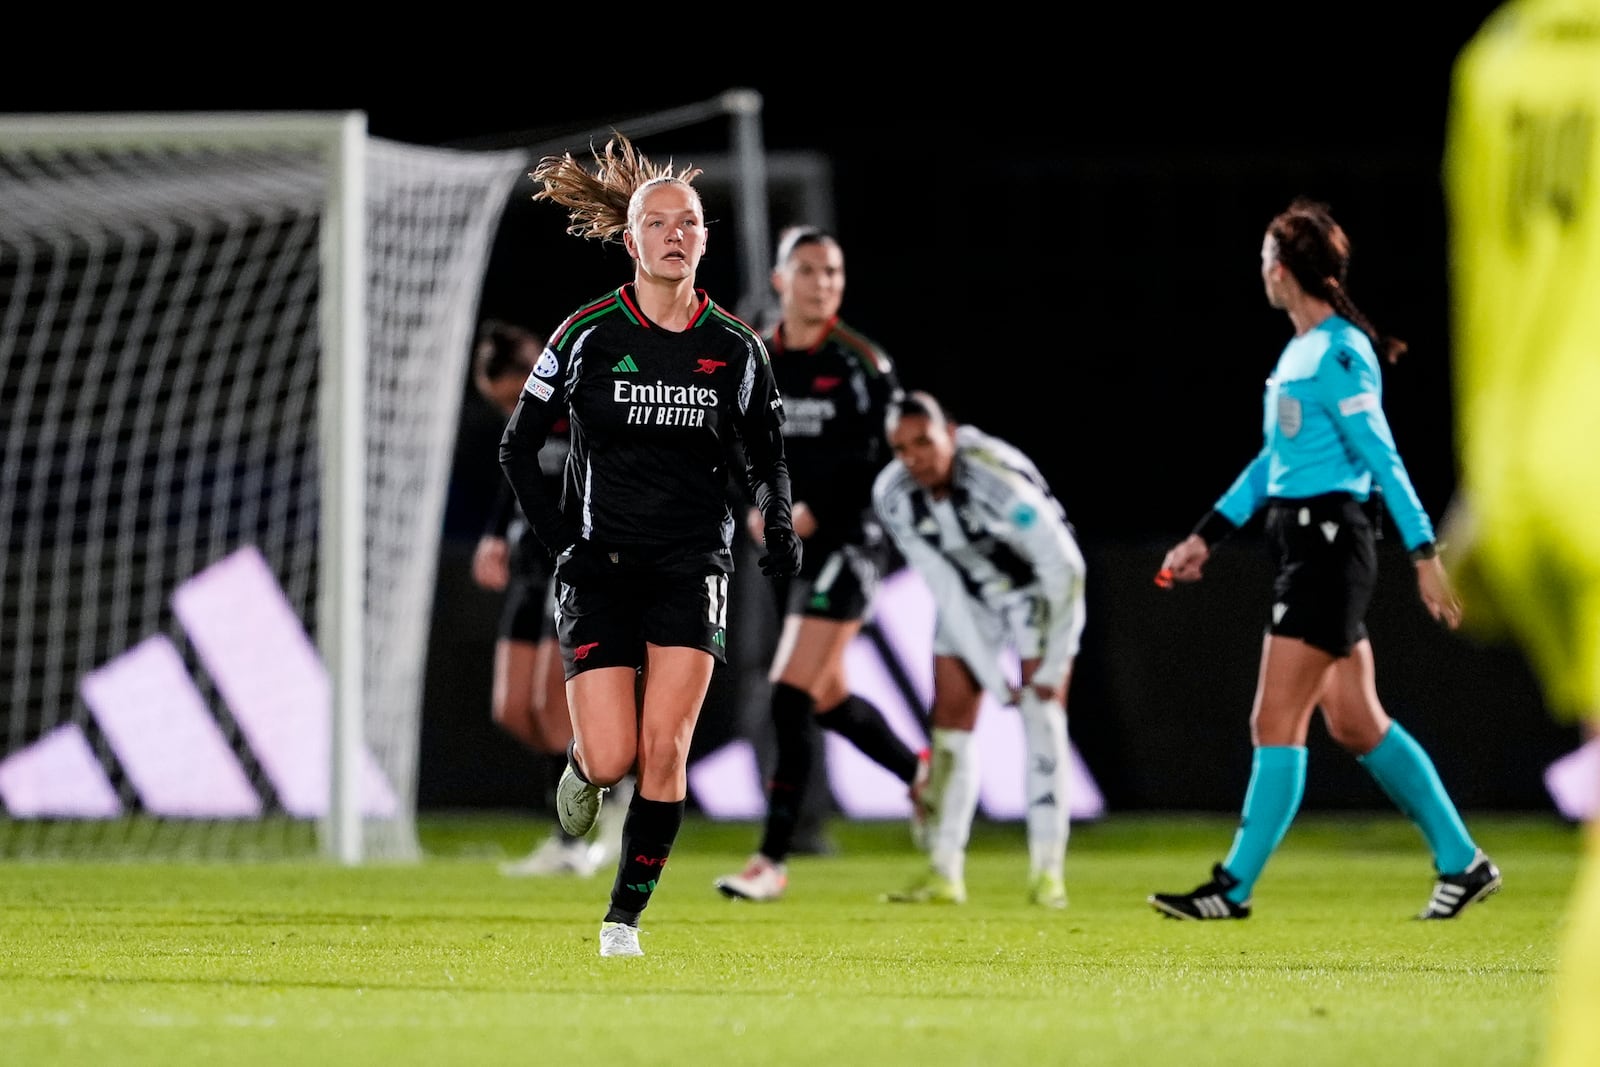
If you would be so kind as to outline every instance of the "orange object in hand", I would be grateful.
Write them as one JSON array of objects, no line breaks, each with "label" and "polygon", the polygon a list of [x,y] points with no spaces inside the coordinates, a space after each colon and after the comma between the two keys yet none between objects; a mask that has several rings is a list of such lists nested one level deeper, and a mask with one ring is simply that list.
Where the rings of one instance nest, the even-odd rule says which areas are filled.
[{"label": "orange object in hand", "polygon": [[1173,587],[1174,581],[1173,573],[1170,568],[1164,567],[1157,574],[1154,579],[1155,584],[1159,587],[1165,589],[1169,589]]}]

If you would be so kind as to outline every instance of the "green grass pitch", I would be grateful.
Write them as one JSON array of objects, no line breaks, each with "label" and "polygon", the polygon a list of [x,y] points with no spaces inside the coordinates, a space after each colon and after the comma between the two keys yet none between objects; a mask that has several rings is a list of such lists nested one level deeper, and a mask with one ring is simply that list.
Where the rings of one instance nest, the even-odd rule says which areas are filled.
[{"label": "green grass pitch", "polygon": [[1565,907],[1580,853],[1580,831],[1551,816],[1471,816],[1467,823],[1504,871],[1505,889],[1453,922],[1414,922],[1432,887],[1431,864],[1417,831],[1394,816],[1303,814],[1256,886],[1254,917],[1244,922],[1193,923],[1162,919],[1144,903],[1149,891],[1191,889],[1228,850],[1231,816],[1114,816],[1074,827],[1066,871],[1071,907],[1051,913],[1025,903],[1026,855],[1021,824],[979,824],[968,862],[969,903],[959,908],[881,904],[877,894],[911,879],[922,865],[901,823],[834,824],[840,855],[795,859],[786,900],[767,904],[726,901],[711,888],[714,877],[738,869],[758,837],[754,825],[689,821],[642,924],[644,959],[599,960],[595,943],[611,874],[588,879],[504,879],[496,865],[538,842],[548,827],[508,816],[431,816],[421,826],[427,859],[417,865],[344,868],[310,861],[240,865],[11,863],[0,869],[0,1062],[8,1067],[330,1065],[803,1065],[807,1067],[1056,1064],[1150,1067],[1534,1065],[1540,1056]]}]

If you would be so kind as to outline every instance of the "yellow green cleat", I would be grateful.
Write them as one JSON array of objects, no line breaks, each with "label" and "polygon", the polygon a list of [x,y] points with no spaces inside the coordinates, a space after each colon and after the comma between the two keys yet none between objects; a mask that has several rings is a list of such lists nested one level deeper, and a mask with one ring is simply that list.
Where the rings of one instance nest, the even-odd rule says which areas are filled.
[{"label": "yellow green cleat", "polygon": [[966,902],[966,889],[963,881],[959,879],[949,879],[936,872],[930,871],[902,891],[883,893],[881,901],[891,903],[960,904]]},{"label": "yellow green cleat", "polygon": [[1032,904],[1055,909],[1065,909],[1068,904],[1067,894],[1061,877],[1047,872],[1039,872],[1034,875],[1030,884],[1030,900]]}]

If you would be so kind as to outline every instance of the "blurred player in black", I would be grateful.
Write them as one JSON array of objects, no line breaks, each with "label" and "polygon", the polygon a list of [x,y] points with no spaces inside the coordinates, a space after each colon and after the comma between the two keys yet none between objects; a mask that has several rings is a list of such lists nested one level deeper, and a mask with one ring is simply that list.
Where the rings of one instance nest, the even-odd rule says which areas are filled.
[{"label": "blurred player in black", "polygon": [[[472,561],[472,577],[480,587],[504,594],[495,649],[492,694],[492,721],[535,753],[559,760],[557,775],[564,768],[566,749],[573,736],[554,620],[555,597],[551,562],[520,516],[510,484],[502,478],[489,523],[476,545]],[[480,325],[473,349],[473,383],[480,396],[504,416],[510,416],[543,348],[544,340],[520,325],[488,319]],[[575,874],[586,878],[617,855],[625,798],[586,836],[571,835],[559,828],[526,856],[501,867],[502,873],[515,877]],[[555,425],[539,460],[548,486],[558,495],[566,457],[567,428],[564,420]],[[631,792],[631,778],[625,778],[618,787]]]},{"label": "blurred player in black", "polygon": [[[787,417],[783,432],[794,500],[793,525],[805,544],[805,562],[797,578],[776,583],[783,626],[768,678],[773,684],[770,712],[778,754],[767,788],[768,808],[762,841],[742,872],[716,879],[716,887],[729,898],[766,901],[781,898],[787,884],[786,858],[793,852],[818,752],[818,724],[838,733],[916,792],[926,775],[927,762],[894,733],[879,709],[851,691],[843,657],[867,618],[891,552],[870,504],[873,479],[890,459],[882,431],[888,404],[902,392],[894,365],[880,347],[845,324],[838,315],[845,287],[844,254],[835,237],[813,226],[790,227],[781,235],[771,282],[780,299],[781,320],[765,336]],[[752,538],[761,541],[762,511],[752,507],[747,517]]]},{"label": "blurred player in black", "polygon": [[[625,821],[617,872],[599,938],[601,956],[641,956],[638,922],[660,880],[684,816],[692,735],[717,662],[725,662],[728,583],[736,525],[727,499],[728,457],[742,451],[748,490],[765,517],[762,572],[782,577],[798,572],[803,550],[793,527],[782,431],[785,410],[759,333],[717,305],[694,281],[708,238],[702,200],[691,183],[700,170],[655,164],[615,133],[587,169],[568,153],[543,158],[532,172],[537,194],[567,209],[571,234],[622,243],[635,265],[633,280],[578,309],[557,327],[524,387],[501,442],[501,464],[535,533],[556,560],[557,624],[575,736],[557,792],[557,815],[567,833],[585,835],[598,817],[606,791],[636,767],[636,788]],[[570,419],[570,448],[560,500],[552,499],[541,472],[540,453],[560,420]]]}]

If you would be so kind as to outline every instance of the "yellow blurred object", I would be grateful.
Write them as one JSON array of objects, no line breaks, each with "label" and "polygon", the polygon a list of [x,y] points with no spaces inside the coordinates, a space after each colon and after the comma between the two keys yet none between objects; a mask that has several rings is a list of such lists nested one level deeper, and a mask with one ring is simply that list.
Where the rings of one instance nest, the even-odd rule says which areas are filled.
[{"label": "yellow blurred object", "polygon": [[[1600,405],[1600,0],[1510,0],[1490,17],[1456,59],[1444,162],[1449,215],[1457,442],[1463,475],[1460,495],[1443,526],[1452,551],[1444,557],[1466,605],[1464,628],[1483,637],[1515,640],[1529,658],[1553,714],[1600,728],[1600,433],[1594,429]],[[1589,821],[1582,865],[1568,908],[1543,1064],[1547,1067],[1594,1067],[1600,1063],[1600,822]]]},{"label": "yellow blurred object", "polygon": [[1512,0],[1492,16],[1457,58],[1446,148],[1458,454],[1462,465],[1462,496],[1442,535],[1451,547],[1445,562],[1461,580],[1469,632],[1515,638],[1533,661],[1553,711],[1568,719],[1593,714],[1600,705],[1600,434],[1595,428],[1600,407],[1600,0]]}]

